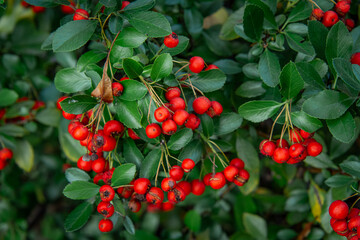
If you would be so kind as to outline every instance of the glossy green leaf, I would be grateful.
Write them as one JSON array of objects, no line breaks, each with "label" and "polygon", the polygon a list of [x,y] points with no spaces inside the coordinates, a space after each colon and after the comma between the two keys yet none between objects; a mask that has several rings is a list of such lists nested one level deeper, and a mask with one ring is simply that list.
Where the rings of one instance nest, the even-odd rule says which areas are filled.
[{"label": "glossy green leaf", "polygon": [[0,107],[5,107],[11,105],[16,102],[16,101],[18,98],[18,93],[13,90],[5,88],[1,88],[3,89],[0,89]]},{"label": "glossy green leaf", "polygon": [[84,202],[76,207],[67,217],[64,224],[64,229],[65,227],[66,232],[72,232],[78,230],[84,226],[87,222],[91,216],[93,207],[92,204],[88,203],[89,202]]},{"label": "glossy green leaf", "polygon": [[184,129],[178,131],[170,137],[170,139],[168,143],[167,144],[169,149],[174,151],[179,150],[185,147],[191,140],[193,136],[193,132],[192,130],[188,128],[184,128]]},{"label": "glossy green leaf", "polygon": [[309,63],[305,62],[297,62],[296,65],[297,69],[305,83],[306,83],[318,89],[322,89],[321,90],[325,89],[325,85],[321,77],[317,71],[314,66]]},{"label": "glossy green leaf", "polygon": [[351,183],[355,182],[355,179],[353,177],[345,175],[341,175],[337,174],[338,175],[334,175],[327,179],[326,178],[325,184],[330,187],[336,188],[341,187],[346,187],[350,185]]},{"label": "glossy green leaf", "polygon": [[201,34],[203,25],[203,17],[197,8],[193,7],[191,8],[185,9],[184,14],[185,25],[188,31],[192,36],[196,38],[197,37]]},{"label": "glossy green leaf", "polygon": [[288,99],[291,99],[297,96],[298,93],[302,90],[304,86],[304,82],[301,76],[296,67],[295,63],[291,62],[289,62],[283,69],[281,72],[280,77],[281,91],[280,91],[283,96]]},{"label": "glossy green leaf", "polygon": [[215,119],[214,123],[215,129],[215,134],[218,135],[222,135],[230,133],[234,131],[240,127],[242,123],[243,119],[240,115],[240,114],[235,113],[231,112],[233,113],[227,113],[221,114],[221,116]]},{"label": "glossy green leaf", "polygon": [[312,10],[311,5],[307,2],[299,2],[296,6],[291,12],[288,17],[287,22],[297,22],[301,20],[308,19],[311,14]]},{"label": "glossy green leaf", "polygon": [[354,137],[355,137],[355,133],[354,129],[356,128],[355,122],[350,112],[347,112],[339,118],[338,119],[326,120],[327,125],[332,135],[338,140],[342,142],[347,143],[351,142]]},{"label": "glossy green leaf", "polygon": [[304,53],[304,54],[312,56],[315,55],[315,51],[313,47],[309,41],[304,41],[304,40],[300,35],[293,33],[286,33],[286,35],[285,35],[290,48],[297,52]]},{"label": "glossy green leaf", "polygon": [[77,63],[77,69],[80,71],[85,71],[86,67],[90,64],[97,63],[105,58],[107,55],[106,53],[101,51],[95,50],[91,50],[81,55]]},{"label": "glossy green leaf", "polygon": [[144,12],[137,12],[133,14],[127,15],[130,23],[134,28],[150,37],[163,37],[171,34],[171,28],[169,23],[167,19],[161,14],[156,12],[150,11],[146,11]]},{"label": "glossy green leaf", "polygon": [[172,58],[170,54],[169,53],[166,53],[162,54],[155,59],[151,72],[150,76],[153,81],[156,81],[163,78],[167,77],[172,72],[173,66]]},{"label": "glossy green leaf", "polygon": [[65,176],[68,181],[68,182],[81,181],[86,181],[86,182],[90,180],[90,176],[84,171],[78,168],[70,168],[65,171]]},{"label": "glossy green leaf", "polygon": [[124,11],[127,12],[132,12],[145,11],[153,8],[155,4],[155,0],[137,0],[132,2],[124,8]]},{"label": "glossy green leaf", "polygon": [[93,183],[82,181],[74,181],[66,186],[63,191],[63,194],[67,197],[74,200],[83,200],[88,199],[94,196],[99,193],[100,186],[97,185]]},{"label": "glossy green leaf", "polygon": [[96,99],[88,95],[75,95],[77,96],[70,97],[60,102],[63,111],[73,114],[82,114],[95,107],[98,103]]},{"label": "glossy green leaf", "polygon": [[307,132],[314,132],[316,131],[323,126],[322,122],[316,118],[310,116],[304,112],[302,111],[298,111],[296,112],[292,112],[291,115],[291,119],[293,124],[297,127]]},{"label": "glossy green leaf", "polygon": [[214,124],[213,119],[206,114],[201,114],[203,115],[199,116],[201,121],[201,126],[203,134],[207,137],[211,137],[213,135],[214,131]]},{"label": "glossy green leaf", "polygon": [[129,58],[124,58],[123,61],[122,65],[127,76],[131,79],[137,78],[143,71],[143,66],[138,62],[134,60]]},{"label": "glossy green leaf", "polygon": [[73,68],[66,68],[57,72],[55,76],[55,80],[54,80],[56,88],[60,91],[66,93],[71,93],[83,91],[89,89],[91,86],[91,79],[87,76],[86,76],[84,72],[80,72]]},{"label": "glossy green leaf", "polygon": [[265,219],[257,215],[249,213],[244,213],[243,216],[243,221],[245,228],[246,232],[256,239],[260,239],[259,240],[263,239],[267,239],[267,225]]},{"label": "glossy green leaf", "polygon": [[347,161],[340,164],[340,168],[345,172],[359,179],[360,177],[360,162],[356,161]]},{"label": "glossy green leaf", "polygon": [[111,186],[118,187],[118,186],[127,185],[134,179],[136,171],[136,167],[134,164],[130,163],[126,163],[121,165],[114,170],[111,180]]},{"label": "glossy green leaf", "polygon": [[317,21],[309,21],[308,26],[308,34],[310,41],[312,44],[317,54],[320,58],[325,59],[325,50],[324,46],[326,46],[326,39],[329,31],[328,30],[321,22]]},{"label": "glossy green leaf", "polygon": [[119,120],[120,121],[126,126],[129,128],[141,128],[141,117],[142,117],[138,109],[138,106],[136,101],[130,101],[120,100],[122,101],[117,101],[114,106]]},{"label": "glossy green leaf", "polygon": [[191,210],[186,213],[184,220],[185,225],[193,232],[199,232],[201,227],[201,217],[195,210]]},{"label": "glossy green leaf", "polygon": [[206,92],[212,92],[222,88],[225,83],[226,79],[226,75],[221,71],[217,69],[212,69],[214,70],[203,71],[194,77],[190,78],[193,85],[201,90],[201,91]]},{"label": "glossy green leaf", "polygon": [[259,40],[262,34],[264,18],[264,14],[263,10],[255,5],[247,5],[244,11],[243,24],[244,22],[244,31],[246,35],[250,38],[255,40]]},{"label": "glossy green leaf", "polygon": [[267,49],[266,49],[262,55],[261,54],[260,59],[258,67],[259,73],[261,78],[265,84],[271,87],[275,87],[280,82],[279,78],[281,70],[279,61],[277,57],[277,56]]},{"label": "glossy green leaf", "polygon": [[140,168],[140,177],[142,178],[146,178],[151,179],[154,177],[155,177],[157,170],[161,160],[162,155],[162,151],[159,149],[153,149],[145,158]]},{"label": "glossy green leaf", "polygon": [[146,35],[131,27],[126,27],[128,28],[124,28],[120,33],[116,41],[115,40],[115,45],[118,45],[123,47],[136,48],[143,44],[147,37]]},{"label": "glossy green leaf", "polygon": [[236,95],[247,98],[251,98],[263,95],[266,91],[263,87],[262,85],[263,83],[259,81],[246,81],[238,87],[239,88],[235,91]]},{"label": "glossy green leaf", "polygon": [[29,172],[32,170],[34,163],[34,151],[32,145],[26,140],[20,140],[16,142],[16,146],[13,150],[13,157],[17,165],[22,169],[27,172]]},{"label": "glossy green leaf", "polygon": [[124,149],[123,151],[124,157],[128,163],[129,162],[135,164],[137,167],[139,169],[144,158],[141,152],[138,148],[133,140],[129,138],[126,138],[123,145]]},{"label": "glossy green leaf", "polygon": [[195,163],[199,162],[203,152],[203,146],[202,142],[197,139],[194,139],[188,144],[184,147],[180,153],[178,158],[181,160],[184,160],[185,158],[189,158],[193,160]]},{"label": "glossy green leaf", "polygon": [[251,101],[244,104],[239,107],[238,111],[241,117],[242,117],[252,122],[261,122],[267,119],[272,117],[280,108],[283,104],[278,102],[272,101],[264,101],[258,100],[260,101]]},{"label": "glossy green leaf", "polygon": [[123,85],[124,89],[119,99],[129,101],[133,101],[142,99],[147,93],[148,91],[144,84],[138,81],[132,80],[125,80],[120,82]]},{"label": "glossy green leaf", "polygon": [[356,90],[360,90],[360,80],[356,78],[355,74],[354,76],[352,65],[349,59],[339,58],[334,58],[333,61],[333,65],[336,72],[339,77],[348,85],[352,88]]}]

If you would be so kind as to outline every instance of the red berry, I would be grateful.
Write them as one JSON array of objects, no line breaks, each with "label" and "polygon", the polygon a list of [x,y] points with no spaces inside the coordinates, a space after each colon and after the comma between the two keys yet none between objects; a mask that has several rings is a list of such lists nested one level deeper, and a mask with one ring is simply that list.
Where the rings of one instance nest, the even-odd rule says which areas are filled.
[{"label": "red berry", "polygon": [[333,201],[329,208],[329,213],[332,218],[339,219],[345,219],[347,216],[349,212],[349,208],[347,204],[343,201],[339,200]]},{"label": "red berry", "polygon": [[175,189],[176,183],[176,182],[173,178],[169,177],[168,178],[164,178],[161,183],[161,189],[166,192],[173,189],[174,187]]},{"label": "red berry", "polygon": [[80,169],[88,172],[92,170],[92,160],[91,162],[90,157],[87,153],[86,155],[80,157],[77,162],[77,167]]},{"label": "red berry", "polygon": [[191,190],[193,194],[199,196],[203,194],[205,190],[205,186],[206,187],[204,183],[198,179],[196,179],[191,182],[191,189],[193,190]]},{"label": "red berry", "polygon": [[186,194],[184,190],[180,187],[178,186],[177,185],[174,189],[168,192],[168,200],[173,203],[177,203],[182,201],[186,198]]},{"label": "red berry", "polygon": [[169,35],[164,38],[164,45],[169,48],[173,48],[177,46],[179,42],[179,41],[178,37],[176,33],[172,32],[173,33]]},{"label": "red berry", "polygon": [[74,119],[76,116],[75,114],[71,114],[64,111],[62,111],[62,114],[65,119],[70,120]]},{"label": "red berry", "polygon": [[300,134],[300,130],[296,129],[291,129],[293,130],[290,130],[289,134],[290,138],[293,143],[299,143],[303,141],[303,140]]},{"label": "red berry", "polygon": [[201,123],[199,118],[194,114],[189,114],[189,116],[185,123],[185,127],[189,128],[193,130],[194,130],[199,127],[200,123]]},{"label": "red berry", "polygon": [[170,103],[170,108],[174,113],[177,110],[182,109],[183,111],[186,107],[185,101],[182,98],[178,97],[174,97],[176,98],[172,98],[169,103]]},{"label": "red berry", "polygon": [[96,184],[98,184],[99,181],[103,179],[103,173],[98,173],[98,175],[97,173],[93,179],[93,182]]},{"label": "red berry", "polygon": [[132,187],[121,187],[117,189],[117,193],[123,198],[130,198],[134,191]]},{"label": "red berry", "polygon": [[174,204],[168,201],[169,202],[163,202],[161,207],[164,212],[167,212],[173,210],[175,206]]},{"label": "red berry", "polygon": [[187,111],[180,109],[181,110],[176,110],[173,116],[173,120],[174,120],[176,124],[180,126],[183,125],[189,116],[189,113]]},{"label": "red berry", "polygon": [[168,89],[167,87],[167,92],[165,94],[165,98],[169,101],[174,98],[182,96],[181,95],[181,90],[177,87],[169,87]]},{"label": "red berry", "polygon": [[80,125],[75,127],[72,132],[72,137],[77,140],[81,141],[86,139],[88,137],[89,133],[89,132],[88,128],[81,124]]},{"label": "red berry", "polygon": [[101,157],[97,159],[92,162],[92,170],[97,173],[101,173],[104,172],[105,168],[106,162],[104,158]]},{"label": "red berry", "polygon": [[128,133],[129,137],[133,139],[133,140],[137,140],[141,139],[133,130],[129,128],[128,131]]},{"label": "red berry", "polygon": [[146,128],[146,135],[150,138],[155,138],[159,136],[160,136],[161,132],[161,129],[159,125],[155,123],[151,123],[153,124],[149,124]]},{"label": "red berry", "polygon": [[170,170],[170,175],[174,180],[179,181],[183,178],[184,172],[184,171],[180,166],[176,165],[174,165]]},{"label": "red berry", "polygon": [[263,140],[260,144],[260,151],[263,155],[268,156],[273,156],[274,150],[275,152],[276,147],[275,143],[271,141],[264,139],[266,140]]},{"label": "red berry", "polygon": [[324,13],[321,9],[317,8],[315,10],[314,8],[310,17],[310,20],[316,20],[321,21],[324,15]]},{"label": "red berry", "polygon": [[354,216],[356,217],[350,218],[350,220],[348,222],[348,229],[351,231],[357,232],[357,229],[360,225],[360,216]]},{"label": "red berry", "polygon": [[279,138],[276,142],[276,147],[289,148],[289,143],[284,139],[281,140],[281,142]]},{"label": "red berry", "polygon": [[211,101],[211,107],[207,110],[206,114],[210,116],[211,117],[222,115],[220,114],[223,112],[223,108],[221,104],[219,102],[215,101]]},{"label": "red berry", "polygon": [[321,144],[315,141],[316,142],[310,142],[307,147],[307,152],[309,156],[311,156],[315,157],[319,155],[322,151],[323,148]]},{"label": "red berry", "polygon": [[162,202],[164,198],[164,194],[162,190],[160,188],[156,187],[152,187],[146,195],[146,201],[152,204],[158,204]]},{"label": "red berry", "polygon": [[4,117],[6,113],[6,109],[0,109],[0,120]]},{"label": "red berry", "polygon": [[97,207],[97,211],[101,214],[106,218],[108,218],[112,216],[114,212],[114,206],[109,202],[105,202],[103,201],[99,203]]},{"label": "red berry", "polygon": [[61,5],[61,11],[65,14],[73,14],[75,11],[74,6],[75,8],[75,3],[73,2],[71,2],[70,5]]},{"label": "red berry", "polygon": [[339,1],[335,6],[335,10],[338,15],[340,16],[344,16],[349,12],[350,8],[350,4],[346,1]]},{"label": "red berry", "polygon": [[170,113],[168,109],[164,107],[160,107],[155,110],[154,115],[155,119],[159,122],[163,122],[164,121],[170,117]]},{"label": "red berry", "polygon": [[217,173],[211,178],[209,182],[210,182],[210,186],[214,189],[219,189],[223,187],[226,183],[226,180],[224,175],[222,174],[224,173],[219,172]]},{"label": "red berry", "polygon": [[151,184],[150,180],[146,178],[140,178],[134,181],[134,191],[139,194],[143,194],[147,193],[148,189],[150,188]]},{"label": "red berry", "polygon": [[115,168],[113,168],[109,170],[105,172],[104,172],[102,176],[103,176],[102,180],[103,180],[105,184],[110,185],[111,183],[111,179]]},{"label": "red berry", "polygon": [[192,57],[189,62],[189,67],[190,71],[194,72],[195,73],[200,73],[203,69],[205,65],[205,63],[203,59],[201,57],[195,56],[196,57]]},{"label": "red berry", "polygon": [[8,161],[0,161],[0,170],[2,170],[8,165]]},{"label": "red berry", "polygon": [[349,31],[353,31],[351,30],[355,27],[355,23],[353,19],[346,19],[345,22],[345,24]]},{"label": "red berry", "polygon": [[214,69],[219,69],[216,65],[212,64],[208,65],[208,67],[203,71],[206,71]]},{"label": "red berry", "polygon": [[300,162],[306,158],[301,158],[303,159],[299,158],[289,158],[289,160],[285,163],[290,164],[296,164]]},{"label": "red berry", "polygon": [[194,100],[192,105],[195,112],[199,114],[203,114],[207,111],[208,111],[211,106],[211,102],[207,97],[201,96],[203,97],[199,97]]},{"label": "red berry", "polygon": [[192,188],[191,183],[190,183],[186,181],[182,181],[178,183],[177,182],[177,186],[184,190],[184,191],[186,195],[186,196],[190,194],[192,190]]},{"label": "red berry", "polygon": [[245,163],[239,158],[234,158],[236,159],[232,159],[230,162],[230,165],[237,167],[239,169],[243,169],[245,165]]},{"label": "red berry", "polygon": [[71,136],[74,130],[77,126],[82,126],[84,125],[77,120],[73,119],[74,120],[71,120],[68,126],[68,131]]},{"label": "red berry", "polygon": [[109,219],[102,219],[101,221],[100,219],[99,225],[99,227],[98,225],[100,231],[103,232],[110,232],[113,228],[113,222]]},{"label": "red berry", "polygon": [[128,204],[128,206],[130,210],[131,211],[135,213],[140,211],[141,207],[141,205],[140,201],[135,199],[131,199]]},{"label": "red berry", "polygon": [[162,129],[163,133],[167,135],[171,135],[175,133],[177,131],[177,127],[176,122],[171,119],[169,119],[165,121],[162,124]]},{"label": "red berry", "polygon": [[324,14],[322,21],[323,25],[326,27],[330,27],[337,23],[339,19],[338,20],[338,15],[333,11],[326,11]]},{"label": "red berry", "polygon": [[292,145],[291,145],[288,151],[289,151],[289,154],[291,158],[305,159],[306,155],[307,155],[306,153],[306,149],[302,144],[296,143]]},{"label": "red berry", "polygon": [[300,129],[300,132],[299,132],[302,138],[305,139],[311,138],[314,134],[315,133],[309,133],[305,131]]},{"label": "red berry", "polygon": [[104,186],[100,187],[99,191],[100,193],[100,197],[102,201],[112,201],[115,195],[115,191],[114,190],[110,185],[102,185]]},{"label": "red berry", "polygon": [[352,64],[356,64],[360,66],[360,52],[356,52],[358,53],[354,53],[351,58],[351,62]]},{"label": "red berry", "polygon": [[113,82],[112,85],[112,90],[113,96],[121,96],[122,92],[123,92],[124,88],[122,84],[117,82]]},{"label": "red berry", "polygon": [[227,166],[224,170],[224,175],[226,179],[230,182],[233,182],[234,178],[238,175],[239,171],[240,170],[236,167],[232,165]]},{"label": "red berry", "polygon": [[89,14],[86,10],[82,9],[76,9],[75,13],[74,14],[73,19],[74,21],[79,20],[88,20],[89,16]]},{"label": "red berry", "polygon": [[238,175],[239,176],[236,176],[233,182],[237,185],[239,186],[243,186],[248,180],[250,176],[247,170],[243,169],[240,169]]},{"label": "red berry", "polygon": [[120,80],[120,81],[129,80],[130,78],[129,77],[125,75],[126,76],[123,76]]},{"label": "red berry", "polygon": [[33,12],[36,13],[41,13],[45,11],[47,9],[45,7],[37,6],[31,6]]},{"label": "red berry", "polygon": [[12,150],[11,150],[8,148],[4,148],[0,150],[0,161],[3,161],[11,159],[13,157],[13,153]]},{"label": "red berry", "polygon": [[195,166],[195,162],[191,159],[187,159],[189,158],[183,160],[182,165],[181,165],[185,172],[190,172]]},{"label": "red berry", "polygon": [[130,4],[130,2],[128,1],[122,1],[121,11],[122,10],[126,7],[126,6]]},{"label": "red berry", "polygon": [[116,120],[111,120],[107,122],[106,123],[104,126],[104,134],[110,136],[112,136],[121,135],[124,130],[124,125],[120,122]]},{"label": "red berry", "polygon": [[212,173],[209,173],[205,175],[203,179],[204,184],[207,186],[211,185],[210,184],[210,180],[212,177]]},{"label": "red berry", "polygon": [[356,216],[360,215],[359,212],[360,214],[360,209],[356,208],[352,208],[349,212],[348,216],[346,217],[349,219],[350,219]]},{"label": "red berry", "polygon": [[284,163],[290,158],[289,151],[287,148],[282,148],[278,147],[280,148],[276,148],[272,157],[275,162],[280,163]]},{"label": "red berry", "polygon": [[104,144],[102,148],[103,151],[111,151],[115,149],[116,145],[116,139],[110,136],[106,136],[106,135],[102,138],[104,138]]},{"label": "red berry", "polygon": [[336,221],[332,224],[332,226],[333,230],[340,235],[346,235],[349,231],[348,226],[346,220],[338,220]]},{"label": "red berry", "polygon": [[21,5],[26,8],[30,7],[31,5],[27,3],[27,2],[23,0],[22,2],[21,0]]},{"label": "red berry", "polygon": [[35,102],[32,108],[30,109],[35,110],[37,110],[41,108],[44,108],[45,107],[45,103],[41,101],[35,101]]}]

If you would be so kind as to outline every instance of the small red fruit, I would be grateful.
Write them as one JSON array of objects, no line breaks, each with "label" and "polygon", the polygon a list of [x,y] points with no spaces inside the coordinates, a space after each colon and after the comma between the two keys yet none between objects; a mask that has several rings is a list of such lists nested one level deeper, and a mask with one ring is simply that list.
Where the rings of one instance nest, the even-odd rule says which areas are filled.
[{"label": "small red fruit", "polygon": [[334,231],[340,235],[346,235],[349,231],[348,226],[346,220],[338,220],[332,224],[332,227]]},{"label": "small red fruit", "polygon": [[300,132],[299,132],[302,138],[305,139],[311,138],[314,134],[315,133],[309,133],[301,129],[300,128]]},{"label": "small red fruit", "polygon": [[206,114],[210,116],[211,118],[216,116],[220,116],[223,111],[223,107],[222,106],[219,102],[215,101],[211,101],[211,107],[207,110]]},{"label": "small red fruit", "polygon": [[235,177],[234,182],[235,184],[239,186],[243,186],[248,180],[250,177],[250,176],[249,172],[244,169],[240,169],[238,174],[239,175]]},{"label": "small red fruit", "polygon": [[300,134],[300,130],[296,129],[291,129],[289,133],[291,141],[294,143],[299,143],[303,141],[303,140]]},{"label": "small red fruit", "polygon": [[345,24],[349,31],[351,32],[352,30],[355,26],[355,21],[352,19],[346,19],[345,22]]},{"label": "small red fruit", "polygon": [[291,158],[296,158],[303,159],[305,158],[307,154],[306,153],[306,149],[302,144],[296,143],[292,145],[291,145],[289,149],[289,154]]},{"label": "small red fruit", "polygon": [[167,87],[167,92],[165,94],[165,98],[169,101],[174,98],[182,96],[181,95],[181,90],[177,87],[169,87],[168,89]]},{"label": "small red fruit", "polygon": [[183,125],[189,116],[189,113],[186,111],[181,109],[176,111],[175,112],[173,116],[173,119],[177,125],[181,126],[182,125]]},{"label": "small red fruit", "polygon": [[289,143],[284,139],[281,140],[281,142],[279,138],[276,142],[276,147],[289,148]]},{"label": "small red fruit", "polygon": [[104,158],[101,157],[97,159],[92,162],[92,170],[96,173],[100,173],[104,172],[106,164],[106,162]]},{"label": "small red fruit", "polygon": [[164,38],[164,45],[169,48],[173,48],[177,46],[179,42],[179,41],[178,37],[176,33],[172,32],[173,33],[169,35]]},{"label": "small red fruit", "polygon": [[177,182],[177,186],[184,190],[184,191],[186,195],[186,196],[190,194],[192,190],[192,188],[191,183],[190,183],[186,181],[182,181],[178,183]]},{"label": "small red fruit", "polygon": [[154,115],[155,119],[159,122],[162,122],[169,118],[170,114],[169,110],[167,108],[163,107],[160,107],[155,110]]},{"label": "small red fruit", "polygon": [[208,67],[203,71],[206,71],[214,69],[219,69],[216,65],[212,64],[208,65]]},{"label": "small red fruit", "polygon": [[133,139],[133,140],[137,140],[141,139],[133,130],[129,128],[128,131],[128,133],[129,137]]},{"label": "small red fruit", "polygon": [[203,114],[207,111],[208,111],[211,106],[211,101],[206,97],[203,96],[196,98],[193,102],[192,106],[194,111],[199,114]]},{"label": "small red fruit", "polygon": [[360,214],[360,209],[356,208],[352,208],[349,212],[348,216],[346,217],[349,219],[350,219],[356,216],[360,215],[359,212]]},{"label": "small red fruit", "polygon": [[134,181],[134,191],[139,194],[143,194],[147,193],[148,189],[150,188],[151,184],[150,180],[146,178],[140,178]]},{"label": "small red fruit", "polygon": [[128,204],[128,206],[130,210],[131,211],[135,213],[140,211],[141,207],[141,203],[140,201],[135,199],[131,199]]},{"label": "small red fruit", "polygon": [[71,114],[64,111],[62,111],[62,114],[65,119],[70,120],[74,119],[76,116],[75,114]]},{"label": "small red fruit", "polygon": [[121,11],[122,10],[126,7],[126,6],[130,4],[130,2],[128,1],[122,1]]},{"label": "small red fruit", "polygon": [[88,128],[81,124],[80,125],[75,127],[72,132],[72,137],[77,140],[81,141],[85,140],[88,136],[89,135],[89,131]]},{"label": "small red fruit", "polygon": [[180,166],[176,165],[174,165],[170,170],[170,175],[175,181],[179,181],[183,178],[184,172],[184,171]]},{"label": "small red fruit", "polygon": [[260,143],[260,147],[259,148],[261,153],[266,156],[273,156],[274,152],[276,148],[276,146],[274,142],[270,141],[265,139],[266,140],[264,140]]},{"label": "small red fruit", "polygon": [[187,173],[191,171],[195,166],[195,162],[191,159],[187,158],[188,159],[184,159],[182,163],[182,165],[181,165],[185,172],[187,172]]},{"label": "small red fruit", "polygon": [[110,136],[114,136],[121,135],[123,133],[124,129],[124,125],[120,122],[116,120],[111,120],[107,122],[106,123],[104,126],[104,134]]},{"label": "small red fruit", "polygon": [[113,82],[112,85],[112,90],[113,96],[121,96],[122,92],[123,92],[124,88],[122,84],[117,82]]},{"label": "small red fruit", "polygon": [[333,11],[326,11],[324,14],[322,21],[323,25],[326,27],[330,27],[337,23],[339,19],[338,20],[338,15]]},{"label": "small red fruit", "polygon": [[203,59],[201,57],[195,56],[196,57],[192,57],[189,62],[189,67],[190,71],[192,71],[194,73],[200,73],[203,69],[205,65],[205,63]]},{"label": "small red fruit", "polygon": [[120,80],[120,81],[129,80],[130,78],[129,77],[125,75],[126,76],[123,76]]},{"label": "small red fruit", "polygon": [[31,6],[33,12],[36,13],[41,13],[45,11],[47,9],[45,7],[37,6]]},{"label": "small red fruit", "polygon": [[209,182],[210,182],[210,186],[214,189],[220,189],[226,184],[226,180],[224,174],[220,172],[217,173],[211,178]]},{"label": "small red fruit", "polygon": [[236,159],[232,159],[230,162],[230,165],[237,167],[239,170],[244,168],[245,164],[244,161],[239,158],[234,158]]},{"label": "small red fruit", "polygon": [[322,151],[323,148],[321,144],[315,141],[316,142],[310,142],[307,147],[307,152],[309,156],[311,156],[315,157],[319,155]]},{"label": "small red fruit", "polygon": [[171,135],[175,133],[177,131],[177,127],[176,122],[171,119],[169,119],[165,121],[162,124],[162,129],[163,133],[167,135]]},{"label": "small red fruit", "polygon": [[185,191],[181,188],[182,187],[176,186],[174,189],[168,192],[168,200],[173,203],[177,203],[182,201],[185,200],[186,196],[186,195]]},{"label": "small red fruit", "polygon": [[93,182],[96,184],[98,184],[99,181],[103,179],[103,173],[98,173],[98,175],[97,173],[93,179]]},{"label": "small red fruit", "polygon": [[164,193],[163,192],[160,188],[156,187],[152,187],[146,195],[146,201],[152,204],[158,204],[162,202],[163,202],[164,197]]},{"label": "small red fruit", "polygon": [[353,54],[351,58],[351,62],[352,64],[356,64],[360,66],[360,52],[357,52]]},{"label": "small red fruit", "polygon": [[73,19],[74,21],[79,20],[88,20],[89,16],[89,14],[86,10],[82,9],[76,9],[75,13],[74,14]]},{"label": "small red fruit", "polygon": [[11,159],[13,156],[13,152],[8,148],[4,148],[0,150],[0,161],[3,161]]},{"label": "small red fruit", "polygon": [[31,6],[31,5],[27,3],[27,2],[23,0],[22,2],[21,0],[21,5],[25,8],[27,8]]},{"label": "small red fruit", "polygon": [[204,184],[207,186],[211,185],[210,184],[210,180],[212,177],[212,173],[209,173],[205,175],[203,179]]},{"label": "small red fruit", "polygon": [[102,201],[108,201],[106,202],[112,201],[115,195],[115,192],[113,188],[109,185],[102,185],[104,186],[100,187],[99,191],[100,193],[100,197]]},{"label": "small red fruit", "polygon": [[169,177],[168,178],[164,178],[161,183],[161,189],[166,192],[173,189],[174,187],[175,189],[176,183],[176,182],[173,178]]},{"label": "small red fruit", "polygon": [[278,147],[280,148],[276,148],[272,157],[275,162],[280,163],[284,163],[290,158],[289,151],[287,148],[282,148]]},{"label": "small red fruit", "polygon": [[109,219],[102,219],[101,221],[100,219],[99,225],[99,227],[98,225],[100,231],[103,232],[110,232],[113,228],[113,222]]},{"label": "small red fruit", "polygon": [[146,135],[150,138],[155,138],[159,136],[160,136],[161,132],[161,129],[159,125],[155,123],[151,123],[153,124],[149,124],[146,128]]},{"label": "small red fruit", "polygon": [[70,5],[61,5],[61,11],[65,14],[73,14],[75,11],[74,6],[75,8],[75,3],[73,2],[71,2]]},{"label": "small red fruit", "polygon": [[339,219],[345,219],[347,216],[349,212],[349,208],[347,204],[343,201],[339,200],[333,201],[329,208],[329,213],[332,218]]},{"label": "small red fruit", "polygon": [[102,148],[103,151],[111,151],[115,149],[116,145],[116,139],[110,136],[103,135],[105,136],[103,136],[104,140],[104,144]]},{"label": "small red fruit", "polygon": [[224,170],[224,175],[226,179],[230,182],[233,182],[235,177],[238,175],[239,171],[240,170],[236,167],[232,165],[227,166]]},{"label": "small red fruit", "polygon": [[103,201],[99,203],[97,207],[97,211],[101,214],[106,218],[108,218],[112,216],[114,212],[114,206],[109,202],[105,202]]},{"label": "small red fruit", "polygon": [[193,190],[191,190],[193,194],[199,196],[203,194],[205,190],[205,186],[206,187],[204,183],[198,179],[196,179],[191,182],[191,189]]},{"label": "small red fruit", "polygon": [[91,162],[90,157],[87,153],[86,155],[80,157],[77,162],[77,167],[80,169],[88,172],[92,170],[92,160]]},{"label": "small red fruit", "polygon": [[201,122],[199,118],[194,114],[189,114],[189,116],[185,123],[185,127],[189,128],[193,130],[197,129],[199,126]]},{"label": "small red fruit", "polygon": [[173,210],[175,206],[174,204],[168,201],[169,202],[163,202],[161,207],[162,209],[162,211],[167,212]]},{"label": "small red fruit", "polygon": [[321,21],[324,15],[324,13],[321,9],[317,8],[315,10],[314,8],[310,17],[310,20],[316,20]]},{"label": "small red fruit", "polygon": [[350,218],[350,220],[348,222],[348,229],[351,231],[357,232],[357,230],[360,225],[360,216],[354,216],[356,217]]},{"label": "small red fruit", "polygon": [[349,12],[350,8],[350,4],[346,1],[339,1],[335,6],[335,12],[340,16],[344,16]]},{"label": "small red fruit", "polygon": [[180,109],[184,110],[186,107],[185,101],[182,98],[178,97],[174,97],[176,98],[172,98],[169,103],[170,103],[170,111],[171,109],[174,113],[176,110],[180,110]]}]

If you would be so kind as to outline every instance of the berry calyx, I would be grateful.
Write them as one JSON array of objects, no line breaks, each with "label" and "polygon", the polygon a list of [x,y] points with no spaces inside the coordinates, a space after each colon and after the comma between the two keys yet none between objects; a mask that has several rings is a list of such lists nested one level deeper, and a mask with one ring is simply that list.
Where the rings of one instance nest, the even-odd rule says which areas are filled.
[{"label": "berry calyx", "polygon": [[324,13],[321,9],[317,8],[315,10],[314,8],[310,17],[310,20],[316,20],[321,21],[324,15]]},{"label": "berry calyx", "polygon": [[150,138],[155,138],[159,136],[160,136],[161,132],[161,129],[159,125],[155,123],[151,123],[153,124],[149,124],[146,128],[146,135]]},{"label": "berry calyx", "polygon": [[248,180],[250,177],[250,175],[248,171],[244,169],[240,169],[238,174],[235,178],[233,182],[237,185],[239,186],[243,186]]},{"label": "berry calyx", "polygon": [[173,203],[177,203],[182,201],[185,200],[186,196],[186,195],[185,191],[181,188],[182,187],[176,186],[174,189],[168,192],[168,200]]},{"label": "berry calyx", "polygon": [[172,32],[173,33],[169,35],[164,38],[164,45],[169,48],[173,48],[177,46],[179,42],[179,41],[178,37],[176,33]]},{"label": "berry calyx", "polygon": [[108,201],[106,202],[112,201],[115,195],[115,192],[113,188],[109,185],[102,185],[104,186],[100,187],[99,191],[101,200],[104,201]]},{"label": "berry calyx", "polygon": [[201,57],[195,56],[196,57],[192,57],[189,62],[189,67],[190,71],[192,71],[194,73],[200,73],[203,69],[205,65],[205,63],[203,59]]},{"label": "berry calyx", "polygon": [[211,106],[206,112],[207,115],[211,117],[211,118],[216,116],[220,116],[223,111],[223,107],[222,106],[219,102],[215,101],[211,101]]},{"label": "berry calyx", "polygon": [[168,178],[164,178],[161,183],[161,189],[166,192],[173,189],[174,187],[175,189],[176,183],[176,182],[173,178],[169,177]]},{"label": "berry calyx", "polygon": [[160,188],[156,187],[152,187],[146,195],[146,198],[147,202],[154,204],[158,204],[162,202],[164,198],[164,194],[162,190]]}]

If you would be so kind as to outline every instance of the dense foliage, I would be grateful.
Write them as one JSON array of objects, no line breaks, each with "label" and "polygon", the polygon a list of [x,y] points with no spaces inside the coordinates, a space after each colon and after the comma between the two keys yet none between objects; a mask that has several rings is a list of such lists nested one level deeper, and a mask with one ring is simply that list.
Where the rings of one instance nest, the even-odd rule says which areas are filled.
[{"label": "dense foliage", "polygon": [[327,239],[356,239],[357,222],[346,223],[358,214],[358,181],[360,177],[359,142],[360,122],[359,115],[360,67],[360,27],[356,27],[358,1],[302,0],[290,1],[274,0],[202,1],[170,0],[137,0],[132,2],[111,0],[89,1],[41,0],[13,1],[0,1],[0,109],[0,239],[110,239],[117,236],[126,239]]}]

